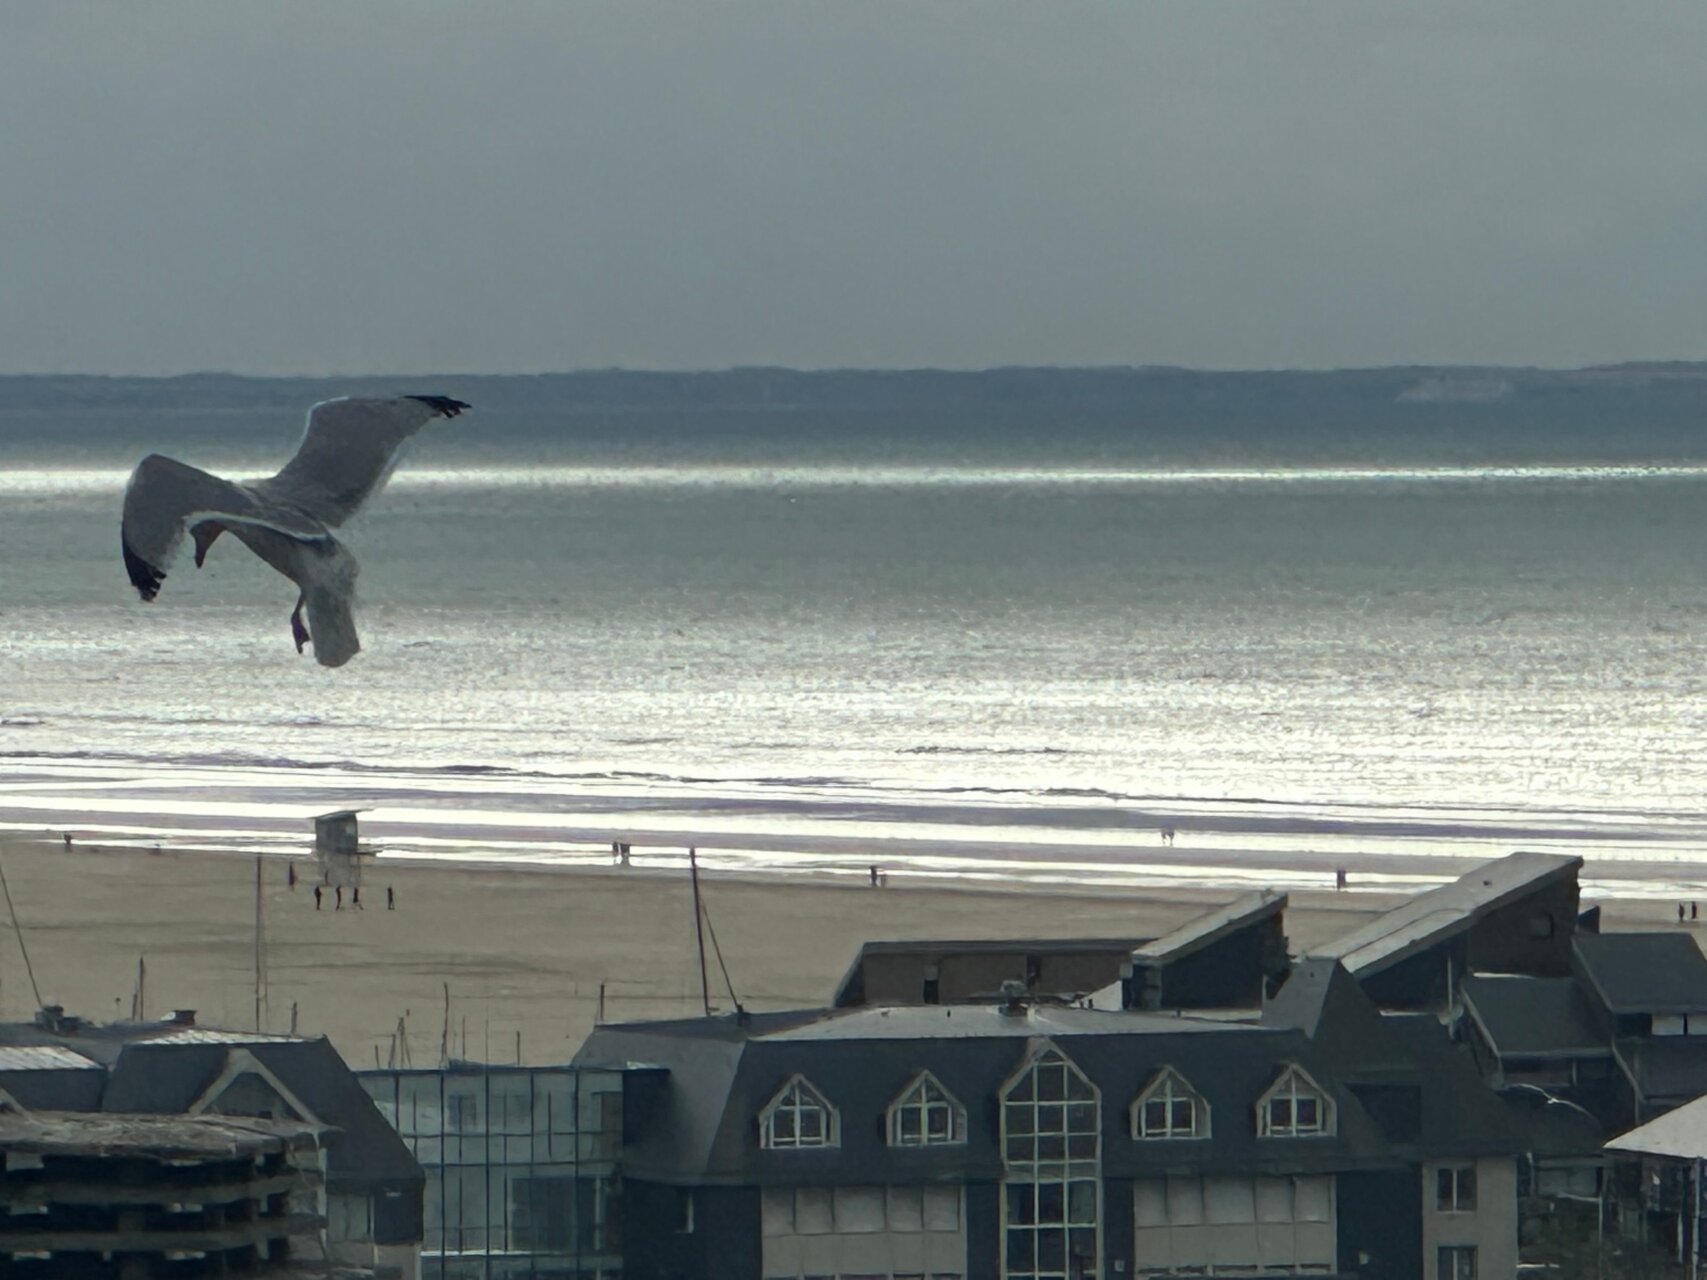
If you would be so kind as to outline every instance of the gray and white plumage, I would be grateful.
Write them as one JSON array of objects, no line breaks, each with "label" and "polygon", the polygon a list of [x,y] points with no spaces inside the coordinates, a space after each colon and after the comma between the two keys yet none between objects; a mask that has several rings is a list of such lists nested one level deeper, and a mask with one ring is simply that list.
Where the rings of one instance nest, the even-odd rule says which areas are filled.
[{"label": "gray and white plumage", "polygon": [[[470,406],[443,396],[406,396],[393,398],[345,398],[318,403],[309,412],[306,431],[295,455],[275,476],[247,483],[233,482],[155,453],[144,458],[131,475],[125,496],[121,532],[122,553],[129,578],[145,602],[154,600],[187,530],[194,540],[198,568],[216,537],[229,531],[268,564],[298,585],[301,594],[291,622],[299,648],[311,637],[316,661],[330,668],[343,665],[360,650],[352,613],[357,563],[331,532],[350,518],[387,479],[403,443],[435,417],[453,418]],[[308,630],[303,632],[300,615],[307,608]]]}]

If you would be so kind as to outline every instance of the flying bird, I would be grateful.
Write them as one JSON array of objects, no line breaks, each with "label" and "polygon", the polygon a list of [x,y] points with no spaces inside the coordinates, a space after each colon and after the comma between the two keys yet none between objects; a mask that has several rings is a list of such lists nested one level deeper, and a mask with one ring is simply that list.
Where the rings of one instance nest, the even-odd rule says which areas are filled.
[{"label": "flying bird", "polygon": [[275,476],[247,483],[233,482],[159,454],[147,455],[132,472],[125,494],[121,530],[122,555],[130,580],[145,602],[155,598],[187,529],[192,539],[198,569],[217,538],[227,531],[299,588],[299,597],[289,621],[298,653],[312,640],[315,659],[326,667],[342,666],[360,650],[352,612],[357,561],[331,531],[353,516],[388,477],[403,443],[436,417],[454,418],[470,405],[444,396],[413,395],[393,398],[341,398],[318,403],[309,411],[305,433],[296,454]]}]

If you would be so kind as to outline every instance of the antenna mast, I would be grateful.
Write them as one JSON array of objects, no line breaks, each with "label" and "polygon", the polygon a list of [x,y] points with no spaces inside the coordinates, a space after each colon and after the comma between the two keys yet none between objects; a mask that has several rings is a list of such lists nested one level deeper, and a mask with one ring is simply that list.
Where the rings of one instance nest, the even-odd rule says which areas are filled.
[{"label": "antenna mast", "polygon": [[711,1011],[704,934],[702,905],[698,872],[696,850],[690,846],[688,857],[693,894],[699,969],[701,979],[703,1012],[708,1016]]},{"label": "antenna mast", "polygon": [[254,1028],[256,1032],[262,1031],[262,1013],[265,996],[266,979],[264,925],[263,856],[257,855],[255,862],[254,966],[253,984],[254,988]]},{"label": "antenna mast", "polygon": [[3,892],[22,956],[35,1001],[35,1007],[40,1010],[42,1003],[38,986],[36,982],[18,916],[4,874],[3,863],[0,863],[0,888]]}]

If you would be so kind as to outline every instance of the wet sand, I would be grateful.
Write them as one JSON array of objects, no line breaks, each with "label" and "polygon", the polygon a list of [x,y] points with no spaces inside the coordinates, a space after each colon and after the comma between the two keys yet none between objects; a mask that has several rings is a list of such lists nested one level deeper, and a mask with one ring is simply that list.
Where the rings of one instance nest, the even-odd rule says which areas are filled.
[{"label": "wet sand", "polygon": [[[572,1055],[598,1017],[601,984],[608,1021],[681,1016],[699,1013],[701,997],[689,879],[677,869],[551,868],[379,859],[366,881],[360,906],[314,908],[312,861],[267,855],[260,859],[266,993],[261,1022],[266,1030],[328,1035],[353,1065],[438,1062],[448,1026],[452,1054],[499,1063],[518,1059],[531,1063],[559,1062]],[[130,1015],[140,957],[146,961],[145,1013],[154,1018],[173,1008],[195,1008],[203,1025],[254,1026],[256,857],[169,849],[158,852],[8,837],[2,864],[42,1000],[97,1021]],[[1153,936],[1235,895],[1226,889],[1044,889],[1035,885],[969,888],[894,881],[880,889],[844,878],[712,873],[701,877],[707,914],[736,992],[748,1009],[765,1010],[825,1004],[864,939]],[[1294,947],[1307,947],[1345,931],[1396,899],[1387,894],[1330,891],[1293,893],[1287,924]],[[0,1017],[29,1018],[37,1005],[10,918],[0,918]],[[1607,901],[1608,928],[1664,925],[1670,903]],[[729,1000],[707,937],[713,1004],[728,1009]],[[395,890],[396,910],[386,910],[386,886]],[[300,882],[287,885],[292,862]]]}]

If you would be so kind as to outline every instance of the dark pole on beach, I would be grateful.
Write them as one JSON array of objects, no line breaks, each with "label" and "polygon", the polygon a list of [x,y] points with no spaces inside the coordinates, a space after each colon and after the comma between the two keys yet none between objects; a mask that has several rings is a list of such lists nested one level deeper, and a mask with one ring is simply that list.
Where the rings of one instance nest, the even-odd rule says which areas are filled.
[{"label": "dark pole on beach", "polygon": [[257,1033],[261,1032],[264,972],[263,858],[257,854],[255,862],[254,970],[253,990],[254,1006],[254,1028]]},{"label": "dark pole on beach", "polygon": [[693,894],[699,965],[702,989],[702,1006],[704,1014],[709,1016],[710,1012],[708,974],[707,970],[703,924],[703,915],[697,866],[696,850],[690,846],[688,857]]}]

